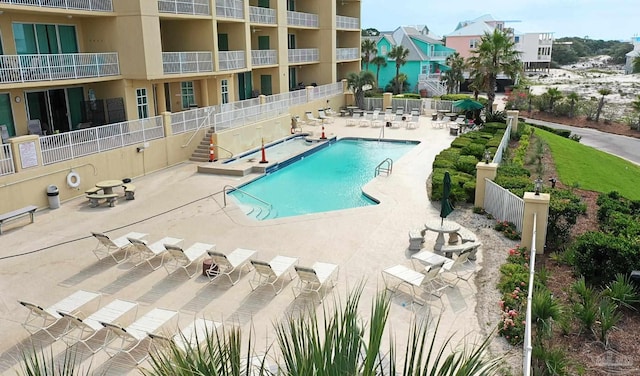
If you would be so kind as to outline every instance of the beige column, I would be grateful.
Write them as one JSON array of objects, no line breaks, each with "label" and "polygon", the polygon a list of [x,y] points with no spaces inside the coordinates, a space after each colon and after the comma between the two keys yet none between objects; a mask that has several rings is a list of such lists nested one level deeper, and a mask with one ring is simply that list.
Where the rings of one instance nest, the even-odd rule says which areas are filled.
[{"label": "beige column", "polygon": [[159,115],[167,111],[166,104],[166,98],[165,94],[164,83],[157,83],[159,84],[154,84],[155,86],[156,97],[157,103],[156,103]]},{"label": "beige column", "polygon": [[209,96],[208,85],[208,79],[204,79],[200,80],[201,103],[199,107],[206,107],[210,106]]},{"label": "beige column", "polygon": [[165,137],[168,137],[173,135],[172,131],[171,122],[171,112],[165,112],[161,113],[163,124],[164,129]]},{"label": "beige column", "polygon": [[497,174],[497,169],[499,165],[496,163],[489,163],[479,162],[476,166],[476,182],[475,197],[474,206],[476,207],[483,208],[484,206],[485,189],[486,183],[485,179],[494,180]]},{"label": "beige column", "polygon": [[532,247],[534,216],[534,212],[535,214],[536,239],[535,244],[536,254],[543,254],[546,237],[549,207],[550,199],[550,195],[545,193],[541,193],[537,195],[533,192],[524,192],[524,212],[521,245],[525,246],[530,250]]},{"label": "beige column", "polygon": [[265,104],[266,102],[266,96],[264,95],[259,95],[259,103],[261,104]]},{"label": "beige column", "polygon": [[348,87],[348,83],[346,79],[343,79],[341,80],[343,88],[343,93],[347,93],[349,91]]},{"label": "beige column", "polygon": [[507,120],[510,118],[513,118],[511,130],[511,135],[515,135],[517,133],[518,129],[519,122],[518,119],[519,115],[519,111],[517,110],[508,110],[507,113]]},{"label": "beige column", "polygon": [[384,93],[383,96],[383,110],[389,107],[392,107],[392,93]]},{"label": "beige column", "polygon": [[13,157],[15,174],[27,169],[33,167],[39,167],[42,163],[42,154],[38,135],[26,135],[8,139]]}]

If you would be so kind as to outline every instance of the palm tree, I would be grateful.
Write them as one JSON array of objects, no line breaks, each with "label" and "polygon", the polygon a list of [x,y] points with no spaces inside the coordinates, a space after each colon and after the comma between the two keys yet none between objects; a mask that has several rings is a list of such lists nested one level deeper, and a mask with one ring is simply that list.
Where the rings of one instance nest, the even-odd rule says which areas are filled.
[{"label": "palm tree", "polygon": [[635,129],[640,130],[640,95],[638,95],[634,101],[631,104],[633,112],[638,116],[639,116],[637,127],[637,128]]},{"label": "palm tree", "polygon": [[465,68],[465,62],[458,52],[456,52],[446,58],[446,65],[450,68],[443,75],[443,81],[445,81],[447,86],[447,93],[458,93],[460,84],[464,81],[464,77],[463,73]]},{"label": "palm tree", "polygon": [[598,93],[602,95],[599,102],[596,114],[595,121],[598,122],[602,109],[604,105],[604,100],[605,96],[611,94],[612,90],[604,88],[606,89],[602,89],[598,90]]},{"label": "palm tree", "polygon": [[522,70],[522,64],[519,58],[520,53],[515,48],[515,43],[511,34],[505,31],[495,29],[493,33],[485,33],[481,40],[477,49],[471,51],[473,55],[469,59],[469,64],[472,76],[475,76],[474,72],[480,71],[482,75],[486,75],[486,85],[483,89],[487,92],[488,102],[487,107],[489,111],[492,111],[492,106],[495,99],[495,91],[497,84],[497,78],[498,74],[502,73],[515,80],[517,76]]},{"label": "palm tree", "polygon": [[571,92],[567,94],[567,99],[569,99],[570,103],[570,109],[569,118],[573,118],[575,114],[575,107],[580,98],[578,94],[575,92]]},{"label": "palm tree", "polygon": [[377,48],[375,42],[371,39],[363,39],[361,43],[362,60],[364,64],[365,70],[369,70],[369,64],[373,55],[377,54]]},{"label": "palm tree", "polygon": [[546,93],[548,97],[549,101],[549,111],[553,113],[553,108],[555,103],[563,97],[562,93],[556,88],[549,88]]},{"label": "palm tree", "polygon": [[373,74],[369,71],[363,70],[357,74],[353,72],[348,74],[347,81],[348,86],[354,93],[356,107],[357,106],[360,108],[364,108],[364,94],[365,90],[364,87],[371,86],[375,83]]},{"label": "palm tree", "polygon": [[396,71],[395,80],[396,86],[394,90],[394,94],[402,94],[402,86],[399,85],[399,81],[400,67],[407,62],[407,58],[409,54],[409,50],[400,45],[397,45],[390,50],[387,56],[390,60],[391,59],[395,60]]},{"label": "palm tree", "polygon": [[386,67],[387,65],[387,58],[383,56],[376,56],[371,60],[371,64],[375,65],[376,67],[376,86],[380,88],[379,81],[379,74],[381,67]]}]

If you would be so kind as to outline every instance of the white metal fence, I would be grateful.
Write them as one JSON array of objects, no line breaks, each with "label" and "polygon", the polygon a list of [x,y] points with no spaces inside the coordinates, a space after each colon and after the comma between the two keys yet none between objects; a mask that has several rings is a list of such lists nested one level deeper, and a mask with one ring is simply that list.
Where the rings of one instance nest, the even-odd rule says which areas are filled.
[{"label": "white metal fence", "polygon": [[230,70],[246,68],[245,51],[241,50],[235,51],[220,51],[218,57],[219,55],[219,70]]},{"label": "white metal fence", "polygon": [[215,105],[210,107],[198,108],[179,112],[171,114],[171,125],[173,134],[178,134],[199,129],[204,127],[208,128],[213,126],[213,114],[220,110]]},{"label": "white metal fence", "polygon": [[255,66],[273,65],[277,64],[277,50],[252,50],[251,53],[252,65]]},{"label": "white metal fence", "polygon": [[168,74],[194,73],[203,72],[213,72],[213,62],[212,53],[205,51],[199,51],[197,52],[162,52],[163,66],[163,73]]},{"label": "white metal fence", "polygon": [[0,176],[4,175],[13,174],[14,172],[14,163],[11,149],[9,144],[2,144],[0,147]]},{"label": "white metal fence", "polygon": [[315,48],[309,48],[305,49],[288,49],[288,63],[295,63],[314,62],[319,61],[319,49]]},{"label": "white metal fence", "polygon": [[164,131],[161,116],[112,124],[108,125],[45,136],[39,138],[42,154],[43,164],[47,165],[105,151],[164,137]]},{"label": "white metal fence", "polygon": [[260,7],[250,6],[249,9],[250,22],[254,23],[271,24],[276,24],[276,9],[266,8]]},{"label": "white metal fence", "polygon": [[358,18],[336,15],[336,28],[338,29],[359,30],[360,28],[360,23]]},{"label": "white metal fence", "polygon": [[197,15],[210,15],[209,0],[158,0],[158,11],[162,13],[186,14]]},{"label": "white metal fence", "polygon": [[293,11],[287,11],[287,22],[288,26],[318,27],[319,25],[319,19],[317,14],[306,13]]},{"label": "white metal fence", "polygon": [[530,376],[532,372],[531,364],[532,360],[532,298],[534,290],[534,284],[536,259],[536,249],[537,227],[536,225],[537,221],[537,213],[533,212],[533,219],[532,238],[530,248],[529,273],[528,289],[525,324],[525,330],[523,348],[523,376]]},{"label": "white metal fence", "polygon": [[118,53],[75,53],[73,54],[38,54],[16,55],[0,55],[0,82],[26,82],[58,80],[120,75]]},{"label": "white metal fence", "polygon": [[307,94],[305,90],[298,90],[300,91],[295,91],[266,96],[266,104],[280,102],[286,103],[289,107],[293,106],[300,105],[307,103]]},{"label": "white metal fence", "polygon": [[508,148],[508,144],[510,139],[512,125],[514,118],[510,116],[507,120],[507,127],[495,154],[492,161],[494,163],[500,164],[502,162],[502,158],[504,154],[504,151]]},{"label": "white metal fence", "polygon": [[343,87],[341,82],[335,83],[313,87],[310,91],[308,100],[314,100],[329,97],[343,93]]},{"label": "white metal fence", "polygon": [[429,110],[445,110],[451,112],[453,112],[453,101],[445,100],[436,100],[428,98],[427,99],[423,99],[423,108]]},{"label": "white metal fence", "polygon": [[227,129],[234,128],[261,121],[276,117],[288,112],[288,108],[275,108],[272,106],[260,105],[236,110],[218,113],[214,115],[214,128],[215,132]]},{"label": "white metal fence", "polygon": [[522,227],[524,211],[524,200],[510,192],[510,191],[500,186],[489,179],[485,179],[485,189],[484,208],[486,212],[490,214],[499,221],[506,221],[514,223],[518,231],[522,231]]},{"label": "white metal fence", "polygon": [[79,10],[98,11],[104,11],[109,12],[113,11],[112,0],[54,0],[56,1],[48,0],[0,0],[0,3],[43,7],[58,8]]},{"label": "white metal fence", "polygon": [[232,18],[239,19],[244,19],[244,5],[242,0],[216,0],[216,15],[220,17]]},{"label": "white metal fence", "polygon": [[336,51],[336,57],[337,61],[352,60],[361,58],[360,53],[360,49],[358,48],[337,48]]}]

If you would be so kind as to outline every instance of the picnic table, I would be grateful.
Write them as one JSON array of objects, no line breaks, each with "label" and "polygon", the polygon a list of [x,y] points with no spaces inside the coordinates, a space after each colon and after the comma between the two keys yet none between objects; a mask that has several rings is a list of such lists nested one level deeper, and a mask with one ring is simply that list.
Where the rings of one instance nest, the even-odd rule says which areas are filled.
[{"label": "picnic table", "polygon": [[426,223],[424,232],[428,231],[432,231],[438,233],[434,247],[434,250],[439,251],[441,250],[445,243],[444,234],[449,234],[449,243],[457,243],[458,239],[457,232],[460,230],[461,226],[454,222],[448,221],[435,220]]},{"label": "picnic table", "polygon": [[106,181],[101,181],[96,183],[96,187],[104,189],[103,190],[105,195],[106,194],[112,194],[113,192],[113,188],[123,186],[123,181],[121,180],[104,180]]}]

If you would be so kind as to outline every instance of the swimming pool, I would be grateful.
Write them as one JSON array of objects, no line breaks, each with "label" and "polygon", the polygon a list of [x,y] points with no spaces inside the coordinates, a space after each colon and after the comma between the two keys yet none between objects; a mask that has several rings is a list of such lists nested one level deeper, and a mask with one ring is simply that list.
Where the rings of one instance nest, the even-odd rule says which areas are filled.
[{"label": "swimming pool", "polygon": [[373,205],[378,203],[362,192],[362,187],[374,177],[375,168],[386,158],[396,161],[419,143],[411,141],[383,141],[359,139],[342,139],[338,141],[328,142],[325,147],[320,147],[313,153],[296,157],[278,165],[276,170],[243,186],[238,190],[229,193],[250,217],[260,220],[264,220]]},{"label": "swimming pool", "polygon": [[[267,160],[281,161],[303,152],[318,144],[307,141],[307,135],[297,135],[265,145]],[[261,160],[261,148],[255,149],[239,155],[227,161],[223,162],[223,164],[228,165],[244,161],[257,160]]]}]

